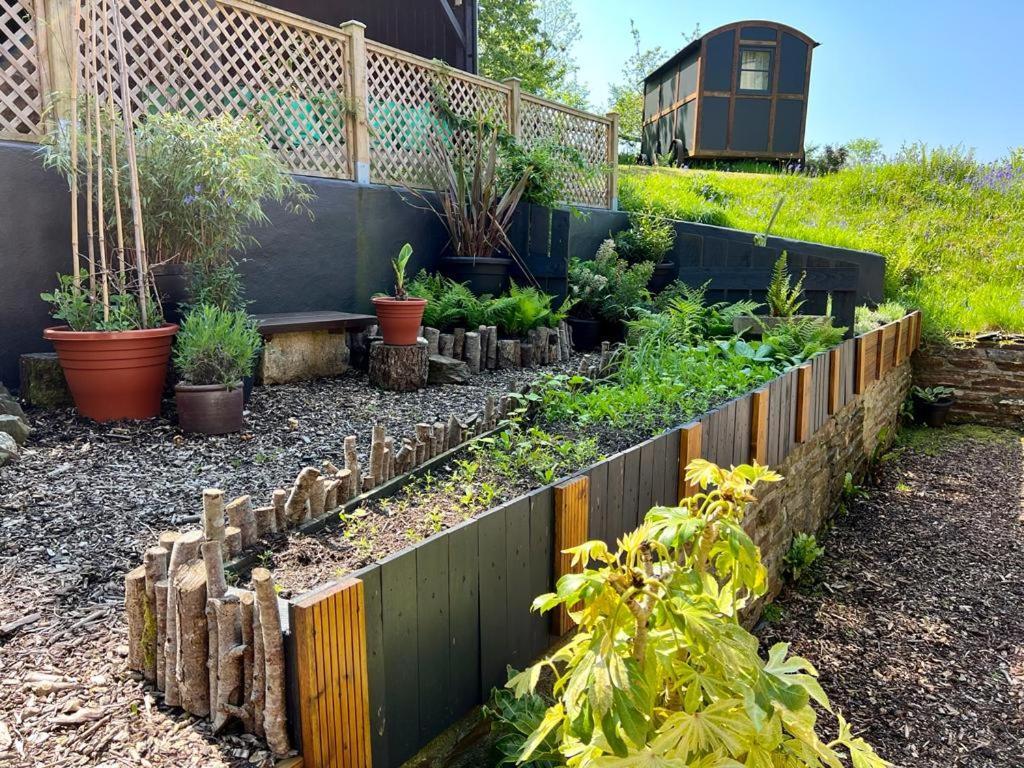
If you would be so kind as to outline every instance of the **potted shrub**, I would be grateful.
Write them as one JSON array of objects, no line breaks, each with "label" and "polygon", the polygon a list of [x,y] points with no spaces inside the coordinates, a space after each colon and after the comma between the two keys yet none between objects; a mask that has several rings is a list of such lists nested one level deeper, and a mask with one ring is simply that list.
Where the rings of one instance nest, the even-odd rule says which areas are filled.
[{"label": "potted shrub", "polygon": [[527,167],[514,181],[500,172],[498,162],[499,132],[481,121],[467,143],[470,147],[465,153],[453,145],[453,136],[431,134],[427,143],[433,159],[430,173],[431,197],[408,186],[407,191],[422,203],[421,208],[435,214],[448,231],[451,254],[441,259],[440,267],[443,274],[456,282],[467,284],[476,295],[497,295],[508,289],[510,268],[514,259],[525,275],[531,275],[506,234],[530,178],[531,166]]},{"label": "potted shrub", "polygon": [[602,339],[619,340],[623,339],[623,323],[633,308],[650,304],[650,295],[647,289],[654,267],[650,261],[630,265],[619,257],[613,240],[608,239],[601,245],[593,261],[574,259],[570,261],[568,275],[570,304],[568,321],[573,330],[573,343],[578,348],[584,350],[598,348]]},{"label": "potted shrub", "polygon": [[951,387],[941,386],[923,388],[915,385],[911,391],[915,421],[934,428],[944,427],[949,411],[955,403],[955,392]]},{"label": "potted shrub", "polygon": [[631,227],[616,234],[614,239],[617,252],[629,264],[649,263],[653,265],[652,276],[647,287],[651,294],[658,294],[675,281],[678,275],[678,268],[675,262],[666,258],[674,247],[676,234],[672,223],[651,213],[630,214]]},{"label": "potted shrub", "polygon": [[417,343],[418,333],[427,303],[426,299],[410,297],[406,291],[405,276],[408,263],[413,253],[412,245],[406,243],[392,263],[396,280],[394,296],[376,296],[372,300],[375,307],[384,344],[391,346],[411,346]]},{"label": "potted shrub", "polygon": [[200,305],[191,309],[183,320],[174,348],[174,362],[182,380],[174,387],[179,426],[185,431],[216,435],[241,431],[243,427],[243,379],[251,374],[261,345],[261,338],[253,320],[243,310],[225,310],[212,305]]}]

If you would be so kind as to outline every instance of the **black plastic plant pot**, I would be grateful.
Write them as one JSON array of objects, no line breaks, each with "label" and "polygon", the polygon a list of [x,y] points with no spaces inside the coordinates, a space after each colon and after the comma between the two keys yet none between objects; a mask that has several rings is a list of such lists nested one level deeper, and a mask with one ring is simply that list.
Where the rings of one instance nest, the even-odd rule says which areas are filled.
[{"label": "black plastic plant pot", "polygon": [[913,398],[915,422],[934,428],[940,428],[944,426],[949,412],[955,401],[951,398],[945,398],[934,401],[928,401],[916,396]]},{"label": "black plastic plant pot", "polygon": [[506,291],[509,286],[509,274],[512,260],[505,258],[461,257],[444,257],[440,263],[440,269],[443,275],[459,283],[466,283],[475,295],[480,296],[485,294],[498,295]]},{"label": "black plastic plant pot", "polygon": [[648,285],[648,291],[652,294],[658,294],[667,288],[678,276],[678,268],[674,261],[664,261],[656,265],[653,273]]},{"label": "black plastic plant pot", "polygon": [[567,321],[572,330],[573,347],[582,351],[590,351],[598,348],[602,339],[602,325],[601,321],[571,317]]},{"label": "black plastic plant pot", "polygon": [[182,307],[189,299],[189,285],[191,278],[191,267],[186,264],[163,264],[152,267],[151,271],[155,284],[156,290],[160,298],[165,320],[170,323],[180,324],[183,315]]}]

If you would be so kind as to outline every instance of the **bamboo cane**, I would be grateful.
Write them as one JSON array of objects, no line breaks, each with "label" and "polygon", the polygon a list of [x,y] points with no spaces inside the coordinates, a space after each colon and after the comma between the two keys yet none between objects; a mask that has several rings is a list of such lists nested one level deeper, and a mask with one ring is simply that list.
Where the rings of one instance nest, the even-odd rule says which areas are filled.
[{"label": "bamboo cane", "polygon": [[105,246],[104,173],[103,131],[100,111],[96,3],[90,2],[89,10],[90,26],[90,54],[88,58],[91,72],[90,78],[91,86],[90,94],[96,130],[96,156],[97,174],[96,181],[97,245],[100,267],[99,273],[104,321],[108,323],[110,311],[109,279]]},{"label": "bamboo cane", "polygon": [[[94,216],[94,166],[93,125],[91,105],[92,85],[92,69],[90,65],[90,51],[89,46],[93,20],[93,4],[90,0],[88,4],[88,12],[85,18],[86,27],[84,36],[85,54],[83,64],[85,95],[85,137],[86,159],[86,207],[87,251],[90,297],[96,298],[96,268]],[[79,31],[76,25],[74,32],[74,42],[77,49],[79,43]],[[77,115],[78,107],[77,101],[74,106]]]},{"label": "bamboo cane", "polygon": [[[126,269],[123,220],[119,184],[120,169],[118,164],[116,115],[112,75],[113,67],[110,51],[109,36],[109,24],[110,6],[108,0],[103,0],[103,21],[104,63],[106,79],[107,101],[110,124],[110,146],[112,181],[112,192],[114,200],[117,242],[118,282],[119,293],[124,293],[126,289]],[[113,261],[113,253],[110,260]]]},{"label": "bamboo cane", "polygon": [[77,44],[81,10],[79,0],[75,0],[72,18],[74,34],[72,40],[70,98],[71,111],[69,119],[70,159],[70,181],[71,203],[70,218],[73,273],[73,282],[76,292],[81,289],[80,273],[81,269],[79,251],[78,191],[78,101],[79,48]]},{"label": "bamboo cane", "polygon": [[113,24],[116,41],[115,45],[118,58],[120,89],[123,96],[122,113],[129,170],[129,179],[131,192],[134,239],[138,277],[139,305],[142,327],[148,327],[148,274],[143,227],[141,199],[135,141],[132,120],[132,115],[125,49],[119,0],[112,0]]}]

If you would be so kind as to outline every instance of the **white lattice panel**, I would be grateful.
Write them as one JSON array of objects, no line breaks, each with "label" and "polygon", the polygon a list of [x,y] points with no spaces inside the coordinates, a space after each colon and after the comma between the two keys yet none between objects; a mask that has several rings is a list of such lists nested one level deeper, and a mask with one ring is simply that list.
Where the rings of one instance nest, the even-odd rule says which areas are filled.
[{"label": "white lattice panel", "polygon": [[442,97],[451,111],[460,117],[475,120],[482,117],[508,129],[509,90],[498,84],[489,85],[480,79],[463,77],[458,71],[439,68],[432,64],[418,61],[410,56],[397,56],[383,45],[367,44],[367,88],[371,149],[371,179],[376,182],[417,186],[428,185],[431,176],[432,162],[427,139],[431,135],[446,136],[465,151],[470,137],[465,131],[454,134],[437,111],[438,95]]},{"label": "white lattice panel", "polygon": [[609,186],[607,174],[609,121],[566,108],[554,103],[523,94],[521,109],[521,139],[528,148],[542,141],[551,140],[561,145],[575,149],[590,171],[583,173],[574,173],[565,179],[571,203],[598,207],[608,205]]},{"label": "white lattice panel", "polygon": [[[132,105],[136,115],[174,110],[200,117],[226,113],[254,118],[263,128],[266,137],[292,171],[349,179],[346,127],[349,112],[345,98],[347,42],[343,35],[328,36],[232,5],[199,0],[129,0],[122,5]],[[115,77],[115,92],[120,96]]]},{"label": "white lattice panel", "polygon": [[38,137],[42,131],[43,99],[42,73],[37,42],[38,27],[33,8],[33,0],[0,0],[0,138],[28,139]]}]

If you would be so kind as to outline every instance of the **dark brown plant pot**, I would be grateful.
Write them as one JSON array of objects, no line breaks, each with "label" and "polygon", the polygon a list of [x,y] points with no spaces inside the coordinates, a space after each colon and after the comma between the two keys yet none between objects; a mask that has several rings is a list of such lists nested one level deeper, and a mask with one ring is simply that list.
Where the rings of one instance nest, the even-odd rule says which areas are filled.
[{"label": "dark brown plant pot", "polygon": [[583,351],[590,351],[598,348],[602,339],[601,321],[569,317],[567,321],[572,330],[573,345],[575,349]]},{"label": "dark brown plant pot", "polygon": [[384,345],[391,346],[412,346],[417,343],[418,333],[427,303],[426,299],[409,298],[402,300],[391,297],[376,297],[372,299],[375,308]]},{"label": "dark brown plant pot", "polygon": [[942,428],[945,424],[949,413],[955,401],[951,398],[945,398],[932,402],[927,401],[914,395],[913,397],[915,421],[933,428]]},{"label": "dark brown plant pot", "polygon": [[128,419],[148,419],[159,415],[161,400],[173,338],[178,329],[178,325],[166,324],[158,328],[113,332],[74,331],[65,326],[44,329],[44,338],[52,342],[63,370],[77,410],[81,415],[101,422]]},{"label": "dark brown plant pot", "polygon": [[183,431],[213,435],[218,435],[239,432],[244,428],[243,412],[244,408],[244,394],[242,382],[238,382],[235,387],[230,390],[220,385],[198,385],[178,384],[175,388],[175,396],[179,425]]},{"label": "dark brown plant pot", "polygon": [[663,261],[656,265],[651,278],[648,284],[648,290],[653,296],[665,290],[678,276],[678,268],[674,261]]},{"label": "dark brown plant pot", "polygon": [[467,284],[471,291],[478,296],[488,294],[496,296],[506,291],[509,286],[509,274],[513,259],[487,257],[444,257],[440,263],[440,269],[443,275],[459,283]]}]

